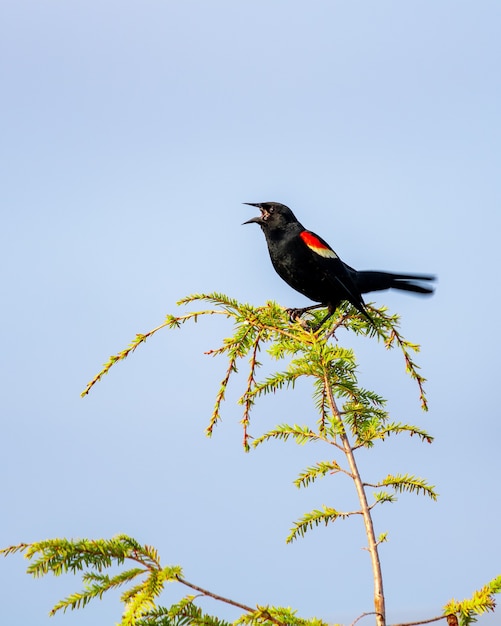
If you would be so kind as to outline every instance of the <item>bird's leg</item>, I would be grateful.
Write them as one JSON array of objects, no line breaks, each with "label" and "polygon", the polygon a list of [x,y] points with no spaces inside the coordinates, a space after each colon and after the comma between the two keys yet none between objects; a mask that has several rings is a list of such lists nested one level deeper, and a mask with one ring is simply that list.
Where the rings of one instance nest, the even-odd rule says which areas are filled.
[{"label": "bird's leg", "polygon": [[317,332],[324,324],[335,312],[336,308],[329,306],[327,315],[313,328],[313,332]]},{"label": "bird's leg", "polygon": [[285,309],[289,315],[291,321],[295,321],[299,318],[305,313],[315,309],[321,308],[326,306],[323,304],[319,304],[301,308],[291,308]]},{"label": "bird's leg", "polygon": [[[290,317],[290,320],[293,321],[299,320],[303,314],[319,308],[325,308],[326,304],[317,304],[302,308],[292,308],[286,309]],[[330,317],[335,313],[336,307],[329,304],[328,307],[328,312],[326,316],[316,325],[312,328],[313,332],[317,332]]]}]

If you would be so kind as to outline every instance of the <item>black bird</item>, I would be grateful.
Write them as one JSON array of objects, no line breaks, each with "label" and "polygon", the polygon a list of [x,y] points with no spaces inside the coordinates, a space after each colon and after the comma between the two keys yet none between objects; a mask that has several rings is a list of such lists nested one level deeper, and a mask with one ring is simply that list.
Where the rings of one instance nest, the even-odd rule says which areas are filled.
[{"label": "black bird", "polygon": [[291,309],[294,318],[313,308],[328,307],[328,313],[315,328],[316,331],[332,316],[342,301],[348,301],[372,322],[361,294],[390,288],[424,294],[433,293],[431,286],[419,284],[415,281],[433,281],[435,276],[425,275],[399,274],[379,271],[358,271],[343,262],[325,240],[303,227],[289,208],[279,202],[265,202],[261,203],[243,203],[260,208],[261,215],[244,222],[259,224],[265,235],[272,263],[279,276],[290,286],[310,299],[321,304],[299,309]]}]

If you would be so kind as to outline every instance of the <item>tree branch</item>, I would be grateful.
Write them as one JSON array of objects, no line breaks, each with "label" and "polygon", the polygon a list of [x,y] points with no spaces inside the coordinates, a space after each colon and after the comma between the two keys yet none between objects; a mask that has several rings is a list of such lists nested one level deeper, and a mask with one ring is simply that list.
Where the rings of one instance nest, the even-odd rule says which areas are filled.
[{"label": "tree branch", "polygon": [[[179,576],[176,576],[176,579],[182,584],[194,590],[199,592],[203,595],[225,603],[235,607],[243,610],[249,613],[255,612],[255,610],[251,607],[224,597],[209,591],[187,581]],[[286,624],[278,620],[272,616],[268,614],[267,617],[270,621],[278,626],[287,626]]]},{"label": "tree branch", "polygon": [[350,626],[354,626],[358,621],[367,616],[372,615],[378,615],[378,613],[374,612],[367,612],[363,613],[358,617],[354,620]]},{"label": "tree branch", "polygon": [[384,596],[382,574],[378,551],[378,543],[375,534],[370,509],[363,484],[349,439],[344,428],[344,424],[332,392],[327,372],[325,370],[324,377],[324,383],[326,387],[329,406],[333,415],[343,427],[339,436],[342,442],[344,448],[344,452],[348,461],[359,499],[368,541],[368,548],[371,558],[374,581],[374,603],[378,626],[386,626],[385,609],[385,601]]},{"label": "tree branch", "polygon": [[[449,618],[451,617],[455,618],[457,625],[457,620],[456,616],[452,615],[443,615],[425,620],[415,622],[407,623],[409,622],[391,625],[393,626],[418,626],[431,623],[445,619],[447,619],[449,624]],[[451,624],[454,624],[453,620]]]}]

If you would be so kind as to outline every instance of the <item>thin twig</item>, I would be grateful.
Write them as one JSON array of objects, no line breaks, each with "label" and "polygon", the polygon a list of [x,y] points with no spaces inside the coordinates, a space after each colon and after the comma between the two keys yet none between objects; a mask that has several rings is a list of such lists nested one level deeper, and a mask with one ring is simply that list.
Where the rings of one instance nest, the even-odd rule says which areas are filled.
[{"label": "thin twig", "polygon": [[[194,590],[199,592],[205,596],[210,597],[218,601],[220,601],[230,605],[241,609],[249,613],[255,612],[255,610],[251,607],[225,597],[219,595],[202,588],[194,584],[187,581],[179,576],[176,576],[176,579],[182,584]],[[268,614],[266,618],[278,626],[287,626],[287,625]]]},{"label": "thin twig", "polygon": [[417,626],[421,625],[435,622],[443,619],[447,619],[448,615],[443,615],[425,620],[414,622],[409,622],[391,625],[394,626]]},{"label": "thin twig", "polygon": [[209,591],[194,584],[189,582],[180,576],[176,576],[176,579],[182,584],[194,590],[199,592],[203,595],[214,599],[231,605],[241,609],[247,612],[252,612],[255,610],[251,607],[225,597],[219,595]]},{"label": "thin twig", "polygon": [[[208,436],[211,436],[216,424],[220,419],[220,408],[225,396],[226,390],[232,373],[236,371],[236,362],[241,356],[238,352],[238,347],[236,343],[231,355],[225,376],[221,382],[219,391],[217,395],[213,411],[208,425],[205,431]],[[239,343],[242,343],[252,329],[250,325]]]},{"label": "thin twig", "polygon": [[404,360],[407,371],[410,375],[417,383],[419,391],[420,400],[422,409],[426,411],[428,410],[428,406],[424,384],[426,380],[418,371],[419,367],[413,361],[409,353],[409,345],[397,330],[394,325],[392,325],[390,334],[388,338],[386,338],[385,343],[386,348],[390,349],[395,340],[404,356]]},{"label": "thin twig", "polygon": [[117,361],[124,360],[130,353],[135,351],[137,347],[146,341],[150,337],[164,327],[175,324],[180,324],[192,318],[196,318],[200,315],[215,314],[220,314],[228,316],[228,313],[224,311],[209,310],[194,313],[190,313],[176,318],[169,317],[161,324],[147,333],[137,333],[134,339],[127,348],[115,355],[110,356],[108,360],[104,365],[103,369],[88,383],[85,389],[80,395],[82,397],[86,396],[94,385],[102,379],[104,375],[108,373],[111,368]]},{"label": "thin twig", "polygon": [[338,319],[335,324],[331,327],[325,335],[324,339],[326,341],[332,337],[337,340],[335,336],[335,332],[339,327],[343,326],[346,320],[351,317],[349,313],[348,312],[344,312]]},{"label": "thin twig", "polygon": [[252,388],[256,383],[255,376],[255,372],[257,365],[257,355],[260,345],[262,331],[258,331],[255,340],[250,362],[250,369],[246,389],[242,397],[244,400],[244,414],[241,422],[243,426],[243,446],[245,450],[249,449],[248,439],[249,437],[247,429],[250,421],[250,412],[253,402],[250,396],[250,392]]},{"label": "thin twig", "polygon": [[352,622],[351,626],[354,626],[358,621],[367,616],[374,615],[380,615],[376,612],[367,612],[363,613]]}]

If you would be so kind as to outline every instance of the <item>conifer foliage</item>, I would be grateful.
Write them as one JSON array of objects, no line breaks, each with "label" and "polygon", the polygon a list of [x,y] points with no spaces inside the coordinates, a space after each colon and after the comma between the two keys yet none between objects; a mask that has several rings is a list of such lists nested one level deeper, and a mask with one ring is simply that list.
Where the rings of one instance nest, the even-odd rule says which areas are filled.
[{"label": "conifer foliage", "polygon": [[[334,481],[339,473],[351,479],[358,498],[358,509],[346,512],[329,505],[307,512],[294,522],[286,541],[293,542],[320,525],[328,525],[355,516],[363,519],[374,580],[374,619],[378,626],[386,626],[386,611],[379,551],[380,544],[388,539],[386,533],[375,534],[372,510],[381,504],[394,502],[398,495],[405,492],[437,499],[436,490],[424,478],[405,473],[391,473],[381,477],[361,477],[357,463],[357,452],[383,442],[390,436],[409,435],[425,443],[432,443],[433,437],[417,425],[392,421],[386,409],[385,398],[359,384],[354,350],[340,346],[335,335],[347,331],[383,342],[387,349],[397,348],[401,351],[406,372],[415,381],[422,410],[428,409],[423,377],[413,358],[420,347],[404,339],[400,332],[398,317],[381,308],[369,307],[371,323],[351,305],[339,309],[328,327],[313,331],[322,316],[321,312],[312,313],[309,321],[289,319],[287,311],[271,301],[260,307],[240,303],[222,294],[194,294],[180,301],[180,305],[202,305],[209,307],[178,316],[168,315],[162,324],[145,334],[138,334],[126,349],[109,358],[102,369],[88,384],[82,395],[86,394],[118,361],[122,361],[148,339],[163,328],[176,329],[188,322],[212,315],[221,315],[233,321],[233,334],[206,354],[226,358],[227,362],[205,433],[211,436],[221,417],[221,408],[230,380],[245,366],[247,375],[236,378],[241,387],[240,399],[243,447],[246,451],[274,440],[302,445],[310,443],[323,444],[329,458],[303,469],[293,483],[299,488],[306,488],[319,479],[330,476]],[[21,551],[29,561],[28,573],[36,577],[52,574],[81,573],[84,588],[57,603],[51,613],[80,608],[112,589],[121,588],[124,608],[120,624],[124,626],[181,626],[187,625],[226,626],[228,622],[204,613],[196,602],[199,596],[209,597],[239,609],[242,613],[234,624],[272,624],[286,626],[328,626],[318,618],[301,619],[291,608],[263,606],[250,607],[187,581],[180,566],[162,566],[157,551],[123,534],[110,539],[82,540],[55,539],[8,547],[1,551],[5,556]],[[285,391],[303,377],[312,381],[314,418],[304,424],[279,423],[263,434],[253,435],[251,428],[252,409],[261,396]],[[500,575],[474,593],[470,599],[461,601],[451,600],[436,617],[428,618],[426,622],[444,620],[465,626],[474,622],[478,614],[495,609],[495,595],[501,591]],[[158,606],[157,600],[168,583],[180,584],[191,590],[180,602],[169,607]],[[276,373],[260,378],[261,356],[266,352],[279,365]]]}]

